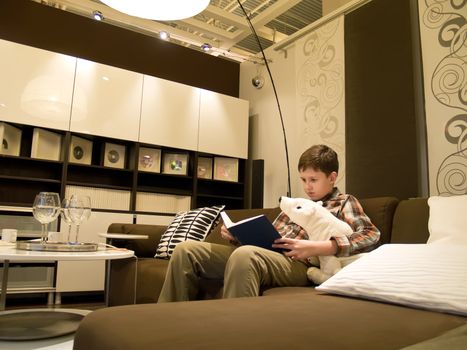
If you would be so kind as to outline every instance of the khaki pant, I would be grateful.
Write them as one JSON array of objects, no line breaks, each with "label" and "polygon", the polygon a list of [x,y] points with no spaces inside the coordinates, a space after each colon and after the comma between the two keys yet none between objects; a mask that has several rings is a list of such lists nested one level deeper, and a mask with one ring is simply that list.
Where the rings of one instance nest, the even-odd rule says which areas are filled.
[{"label": "khaki pant", "polygon": [[284,255],[265,249],[253,246],[245,246],[237,247],[194,241],[186,241],[177,245],[171,258],[162,290],[157,302],[183,301],[195,299],[198,292],[198,278],[224,280],[223,298],[258,296],[261,286],[304,286],[309,284],[306,272],[308,267],[304,262],[294,261]]}]

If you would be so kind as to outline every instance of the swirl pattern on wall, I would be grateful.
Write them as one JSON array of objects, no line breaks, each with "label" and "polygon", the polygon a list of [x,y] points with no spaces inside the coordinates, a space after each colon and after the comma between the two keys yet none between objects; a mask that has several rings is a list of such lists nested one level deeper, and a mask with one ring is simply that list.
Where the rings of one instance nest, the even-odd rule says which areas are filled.
[{"label": "swirl pattern on wall", "polygon": [[[439,167],[436,179],[438,194],[443,195],[452,195],[467,194],[467,114],[463,113],[467,111],[467,23],[465,17],[461,15],[461,9],[465,8],[467,0],[425,0],[426,8],[423,17],[423,24],[430,29],[438,29],[438,42],[440,46],[448,49],[449,53],[438,62],[432,74],[431,91],[438,102],[452,109],[452,116],[445,125],[444,136],[449,143],[456,145],[457,151],[446,156]],[[446,9],[449,5],[450,9]]]},{"label": "swirl pattern on wall", "polygon": [[306,59],[299,71],[298,78],[298,93],[304,103],[303,116],[303,121],[305,126],[304,131],[305,135],[313,134],[318,135],[325,141],[334,135],[339,127],[339,120],[333,113],[334,108],[342,101],[344,92],[343,62],[336,59],[336,48],[329,41],[334,36],[338,29],[340,21],[336,20],[320,28],[309,35],[303,45],[303,53]]}]

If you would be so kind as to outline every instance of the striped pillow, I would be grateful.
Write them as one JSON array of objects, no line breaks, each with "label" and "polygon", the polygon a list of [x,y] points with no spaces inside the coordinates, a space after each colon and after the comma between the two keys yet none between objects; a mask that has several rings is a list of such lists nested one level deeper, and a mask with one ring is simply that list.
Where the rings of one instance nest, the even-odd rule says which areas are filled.
[{"label": "striped pillow", "polygon": [[219,214],[226,206],[222,205],[220,206],[206,207],[195,209],[185,212],[178,213],[162,236],[156,251],[155,258],[170,259],[174,249],[178,243],[188,240],[203,241],[219,221]]}]

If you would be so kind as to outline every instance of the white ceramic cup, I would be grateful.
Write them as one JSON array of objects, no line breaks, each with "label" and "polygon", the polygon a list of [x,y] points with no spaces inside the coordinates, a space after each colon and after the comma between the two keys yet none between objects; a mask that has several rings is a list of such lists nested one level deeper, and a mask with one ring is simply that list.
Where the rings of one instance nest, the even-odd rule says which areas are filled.
[{"label": "white ceramic cup", "polygon": [[14,243],[12,242],[16,242],[17,238],[17,230],[15,229],[2,229],[2,241]]}]

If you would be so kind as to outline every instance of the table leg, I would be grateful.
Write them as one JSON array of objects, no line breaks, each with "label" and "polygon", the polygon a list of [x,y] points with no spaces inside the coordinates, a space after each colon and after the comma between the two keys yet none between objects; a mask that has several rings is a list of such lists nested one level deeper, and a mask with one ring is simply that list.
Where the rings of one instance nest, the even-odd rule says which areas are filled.
[{"label": "table leg", "polygon": [[111,262],[110,260],[106,260],[105,267],[105,288],[104,286],[105,303],[106,307],[109,307],[109,302],[110,298],[109,294],[110,288],[110,274]]},{"label": "table leg", "polygon": [[6,301],[8,276],[9,264],[9,260],[4,260],[3,265],[3,270],[2,281],[0,299],[0,311],[4,311],[5,309]]},{"label": "table leg", "polygon": [[[108,308],[110,305],[110,282],[111,260],[107,260],[106,262],[105,269],[105,285],[104,290],[105,300],[105,304]],[[129,259],[134,258],[135,260],[134,278],[133,295],[133,304],[136,304],[137,281],[137,276],[138,268],[137,270],[138,261],[138,257],[134,256]]]}]

